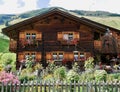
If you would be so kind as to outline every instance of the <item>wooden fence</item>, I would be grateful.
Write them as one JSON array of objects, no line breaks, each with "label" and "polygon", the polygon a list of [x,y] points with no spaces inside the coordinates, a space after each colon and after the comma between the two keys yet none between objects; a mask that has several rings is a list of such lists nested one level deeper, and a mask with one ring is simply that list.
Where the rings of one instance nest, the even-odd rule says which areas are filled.
[{"label": "wooden fence", "polygon": [[9,85],[0,84],[0,92],[120,92],[120,82],[116,83],[111,82],[111,83],[99,83],[93,82],[95,83],[91,82],[93,83],[89,82],[83,83],[79,82],[75,83],[77,82],[72,83],[56,82],[53,83],[53,82],[28,82],[27,83],[23,82],[25,83],[15,84],[16,85],[8,84]]}]

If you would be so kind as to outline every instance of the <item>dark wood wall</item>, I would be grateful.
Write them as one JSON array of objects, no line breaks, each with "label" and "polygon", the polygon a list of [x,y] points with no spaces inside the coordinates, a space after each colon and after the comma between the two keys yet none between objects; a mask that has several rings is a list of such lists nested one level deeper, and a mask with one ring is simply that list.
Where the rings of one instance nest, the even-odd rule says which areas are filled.
[{"label": "dark wood wall", "polygon": [[[37,54],[37,58],[43,60],[41,59],[45,59],[45,57],[50,56],[45,53],[51,54],[50,53],[50,52],[55,51],[64,51],[65,53],[69,53],[69,55],[67,54],[64,55],[73,57],[73,52],[75,49],[75,44],[68,44],[62,40],[60,39],[63,39],[58,37],[58,33],[69,32],[71,32],[76,33],[77,41],[76,49],[81,52],[85,52],[86,53],[86,57],[88,57],[95,54],[95,50],[101,52],[101,46],[102,48],[101,40],[102,36],[104,33],[99,30],[84,24],[80,23],[77,22],[77,21],[70,19],[72,18],[62,16],[58,14],[54,14],[42,19],[35,23],[32,23],[32,25],[33,27],[28,28],[28,27],[20,30],[19,33],[19,37],[18,41],[20,42],[13,42],[11,39],[10,46],[11,51],[14,51],[18,53],[18,61],[22,60],[23,59],[26,52],[36,52]],[[21,38],[24,42],[25,38],[26,40],[25,36],[27,32],[34,33],[36,33],[36,43],[37,44],[28,46],[24,47],[23,45],[23,42],[21,42]],[[117,33],[112,30],[114,36],[117,38],[120,38],[120,37]],[[97,39],[95,39],[95,32],[97,32],[99,36],[99,38]],[[11,44],[16,44],[17,47],[13,48]],[[118,39],[119,42],[120,39]],[[44,58],[43,57],[44,54]]]}]

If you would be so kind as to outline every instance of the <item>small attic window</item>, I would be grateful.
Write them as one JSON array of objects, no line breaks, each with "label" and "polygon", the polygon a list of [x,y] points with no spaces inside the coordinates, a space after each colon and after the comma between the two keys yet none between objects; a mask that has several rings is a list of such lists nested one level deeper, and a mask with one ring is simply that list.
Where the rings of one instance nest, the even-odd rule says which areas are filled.
[{"label": "small attic window", "polygon": [[57,15],[56,17],[55,15],[54,19],[58,19]]},{"label": "small attic window", "polygon": [[99,40],[100,38],[100,33],[96,32],[94,32],[94,40]]},{"label": "small attic window", "polygon": [[71,24],[71,22],[68,23]]}]

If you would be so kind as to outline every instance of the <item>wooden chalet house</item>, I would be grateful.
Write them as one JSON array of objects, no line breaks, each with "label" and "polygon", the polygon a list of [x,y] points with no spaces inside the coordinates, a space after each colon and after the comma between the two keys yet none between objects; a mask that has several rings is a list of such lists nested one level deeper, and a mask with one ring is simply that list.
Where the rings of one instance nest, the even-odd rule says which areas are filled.
[{"label": "wooden chalet house", "polygon": [[[91,56],[94,56],[98,54],[98,52],[101,56],[102,54],[107,55],[112,55],[110,54],[118,55],[120,52],[119,44],[115,41],[119,42],[120,38],[120,30],[101,24],[85,18],[81,17],[78,15],[70,12],[61,8],[50,8],[39,15],[23,21],[12,25],[7,27],[2,30],[2,32],[10,38],[10,42],[9,49],[11,52],[15,52],[17,56],[16,61],[17,69],[22,61],[22,60],[26,60],[30,55],[35,62],[41,62],[44,66],[48,60],[50,62],[52,59],[56,62],[62,63],[78,61],[76,62],[84,62],[84,60]],[[111,30],[106,33],[111,35],[104,35],[107,31],[107,29]],[[116,48],[112,48],[112,45],[116,46]],[[113,45],[112,41],[113,42],[115,43]],[[114,41],[111,40],[113,39]]]}]

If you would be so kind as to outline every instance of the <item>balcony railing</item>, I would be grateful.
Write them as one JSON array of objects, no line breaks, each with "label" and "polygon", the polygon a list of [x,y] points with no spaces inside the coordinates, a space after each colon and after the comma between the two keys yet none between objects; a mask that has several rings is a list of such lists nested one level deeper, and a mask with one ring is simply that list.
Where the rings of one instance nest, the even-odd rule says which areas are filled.
[{"label": "balcony railing", "polygon": [[30,48],[34,48],[38,47],[41,43],[41,41],[36,39],[35,40],[33,39],[29,40],[31,39],[26,40],[24,39],[20,39],[19,44],[18,42],[19,46],[20,49]]},{"label": "balcony railing", "polygon": [[61,40],[61,43],[64,45],[77,45],[79,40],[80,39],[74,39],[72,40]]}]

